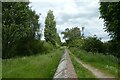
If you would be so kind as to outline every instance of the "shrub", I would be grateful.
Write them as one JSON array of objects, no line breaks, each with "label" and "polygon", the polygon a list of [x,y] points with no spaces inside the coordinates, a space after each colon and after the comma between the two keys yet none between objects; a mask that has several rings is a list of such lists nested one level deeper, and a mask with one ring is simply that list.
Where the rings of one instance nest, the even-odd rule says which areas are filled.
[{"label": "shrub", "polygon": [[46,53],[51,51],[55,48],[54,47],[51,42],[45,42],[44,40],[43,45],[44,53]]},{"label": "shrub", "polygon": [[103,48],[103,44],[100,39],[99,39],[96,37],[89,37],[85,39],[84,38],[83,49],[89,52],[98,52],[102,53],[104,51]]},{"label": "shrub", "polygon": [[53,46],[50,42],[47,42],[34,39],[28,37],[24,37],[26,38],[23,38],[14,43],[14,47],[13,45],[9,51],[10,52],[2,56],[4,57],[1,58],[9,58],[17,56],[26,56],[38,54],[42,54],[47,53],[53,50],[54,47]]}]

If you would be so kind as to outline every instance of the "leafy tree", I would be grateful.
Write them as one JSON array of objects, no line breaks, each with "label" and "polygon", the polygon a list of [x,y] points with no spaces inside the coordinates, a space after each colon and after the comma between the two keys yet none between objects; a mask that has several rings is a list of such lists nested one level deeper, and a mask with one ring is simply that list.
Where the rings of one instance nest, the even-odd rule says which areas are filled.
[{"label": "leafy tree", "polygon": [[64,36],[63,39],[65,39],[67,44],[69,44],[69,43],[73,45],[75,43],[75,39],[77,41],[76,39],[81,39],[81,32],[79,28],[77,27],[75,27],[71,29],[67,28],[66,27],[65,32],[60,33],[65,35]]},{"label": "leafy tree", "polygon": [[[38,36],[38,38],[40,34],[38,33],[40,29],[39,19],[39,15],[35,13],[37,12],[33,11],[31,10],[33,9],[29,9],[29,25],[32,29],[32,37],[35,38],[33,37]],[[37,36],[36,34],[37,32]]]},{"label": "leafy tree", "polygon": [[59,44],[60,41],[61,43],[58,33],[57,35],[56,22],[54,18],[53,11],[49,10],[47,14],[47,16],[45,20],[45,26],[44,33],[45,39],[48,43],[48,41],[51,42],[55,47],[57,42]]},{"label": "leafy tree", "polygon": [[120,2],[114,3],[112,3],[108,2],[110,3],[106,2],[101,2],[100,5],[99,11],[100,9],[101,17],[99,18],[103,18],[105,23],[106,28],[105,26],[105,28],[108,33],[109,31],[109,35],[110,34],[112,38],[119,39],[120,39],[120,31],[119,33],[120,30],[120,26],[119,28],[120,24],[120,20],[119,22],[120,17],[119,13],[120,15],[120,4],[119,6]]},{"label": "leafy tree", "polygon": [[105,29],[109,34],[113,40],[112,43],[113,44],[115,44],[111,46],[114,46],[116,49],[116,55],[117,53],[120,54],[120,44],[119,46],[120,42],[120,14],[119,16],[120,12],[120,2],[114,2],[116,3],[108,2],[110,3],[106,2],[101,2],[100,4],[100,8],[99,8],[101,16],[102,17],[99,17],[104,19],[104,23],[106,27],[105,28]]},{"label": "leafy tree", "polygon": [[8,50],[12,47],[16,40],[19,40],[21,37],[26,36],[28,35],[26,34],[30,34],[27,32],[30,32],[30,27],[27,25],[28,21],[27,21],[29,18],[27,14],[29,13],[27,13],[28,9],[28,3],[15,3],[9,2],[11,3],[3,2],[2,5],[2,22],[3,26],[2,31],[2,38],[3,42],[2,40],[3,46],[3,56],[7,54],[9,55],[8,52]]},{"label": "leafy tree", "polygon": [[[11,57],[15,55],[17,55],[12,52],[13,51],[17,51],[16,47],[15,49],[14,47],[19,44],[20,48],[20,46],[23,47],[23,45],[27,45],[28,47],[27,43],[24,43],[18,44],[20,43],[21,39],[25,39],[23,40],[27,42],[27,41],[32,43],[34,39],[34,35],[37,30],[39,27],[38,18],[40,17],[34,12],[36,11],[32,11],[29,7],[29,2],[3,2],[2,5],[2,42],[3,48],[2,46],[2,51],[3,55],[2,53],[3,58],[6,58]],[[23,49],[20,50],[23,51]],[[27,47],[26,49],[28,49]]]}]

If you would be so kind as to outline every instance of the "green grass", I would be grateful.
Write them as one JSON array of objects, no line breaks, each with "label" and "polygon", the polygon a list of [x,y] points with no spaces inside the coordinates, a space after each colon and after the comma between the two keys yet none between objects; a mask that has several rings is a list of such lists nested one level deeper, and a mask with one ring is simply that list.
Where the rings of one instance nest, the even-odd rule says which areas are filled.
[{"label": "green grass", "polygon": [[2,58],[0,58],[0,80],[2,77]]},{"label": "green grass", "polygon": [[79,58],[86,63],[87,63],[91,65],[97,67],[95,68],[99,68],[99,69],[107,74],[112,75],[116,77],[118,77],[118,65],[119,67],[118,63],[118,59],[115,57],[111,55],[105,55],[98,53],[94,53],[94,54],[90,52],[87,52],[83,50],[80,50],[76,48],[71,48],[70,51],[78,58]]},{"label": "green grass", "polygon": [[95,77],[89,70],[85,68],[80,64],[76,61],[74,57],[76,56],[72,55],[72,53],[70,54],[71,60],[75,69],[75,71],[77,75],[78,78],[95,78]]},{"label": "green grass", "polygon": [[2,66],[3,64],[2,68],[3,72],[2,73],[3,78],[51,78],[53,77],[58,65],[60,60],[63,53],[63,50],[65,49],[59,49],[57,50],[47,54],[39,55],[32,56],[19,58],[11,59],[7,59],[2,61]]},{"label": "green grass", "polygon": [[76,72],[78,78],[95,78],[95,76],[89,71],[81,65],[73,58],[71,58],[72,60],[72,62]]}]

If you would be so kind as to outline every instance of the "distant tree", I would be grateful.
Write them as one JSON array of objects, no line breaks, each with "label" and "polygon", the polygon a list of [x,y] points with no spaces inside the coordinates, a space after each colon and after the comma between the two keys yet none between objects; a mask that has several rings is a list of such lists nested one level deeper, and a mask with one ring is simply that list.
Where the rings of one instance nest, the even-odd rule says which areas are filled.
[{"label": "distant tree", "polygon": [[118,53],[120,58],[120,44],[119,46],[120,42],[120,2],[114,2],[116,3],[110,2],[101,2],[100,4],[100,8],[99,8],[101,16],[102,17],[99,17],[104,19],[104,25],[106,26],[105,29],[109,34],[113,40],[112,39],[112,44],[114,44],[114,48],[116,48],[115,54],[116,53],[118,56]]},{"label": "distant tree", "polygon": [[67,40],[71,41],[77,38],[81,38],[81,32],[79,28],[77,27],[75,27],[71,29],[67,28],[66,27],[65,32],[60,33],[63,34],[64,34],[63,39],[65,39],[67,42]]},{"label": "distant tree", "polygon": [[53,14],[53,11],[49,10],[47,14],[47,16],[45,20],[45,26],[44,33],[45,39],[48,43],[48,41],[51,42],[55,47],[57,43],[58,44],[61,42],[59,36],[57,32],[56,26],[56,22]]},{"label": "distant tree", "polygon": [[64,32],[62,32],[60,33],[64,35],[63,38],[64,39],[66,40],[69,39],[69,32],[70,32],[69,28],[66,28]]},{"label": "distant tree", "polygon": [[71,29],[67,28],[66,28],[64,32],[61,32],[61,34],[64,34],[63,39],[65,39],[67,44],[70,46],[75,46],[78,42],[79,44],[78,40],[79,41],[78,39],[81,39],[81,32],[79,28],[77,27],[75,27]]}]

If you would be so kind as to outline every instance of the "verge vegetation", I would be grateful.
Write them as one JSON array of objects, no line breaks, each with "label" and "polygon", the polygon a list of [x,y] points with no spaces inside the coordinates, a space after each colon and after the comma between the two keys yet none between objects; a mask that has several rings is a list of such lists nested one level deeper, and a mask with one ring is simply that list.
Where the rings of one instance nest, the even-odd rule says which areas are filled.
[{"label": "verge vegetation", "polygon": [[69,51],[71,59],[72,62],[75,69],[75,71],[77,75],[78,78],[95,78],[95,77],[89,70],[85,68],[81,65],[74,59],[74,55]]},{"label": "verge vegetation", "polygon": [[58,65],[60,60],[62,56],[63,50],[65,49],[61,48],[63,49],[58,49],[47,54],[41,54],[43,55],[38,54],[33,56],[25,57],[16,58],[12,59],[6,59],[2,61],[3,63],[3,70],[2,74],[3,78],[51,78],[53,77]]},{"label": "verge vegetation", "polygon": [[84,61],[84,62],[96,67],[97,68],[98,68],[107,74],[114,75],[116,77],[118,77],[119,69],[118,68],[120,65],[118,65],[118,58],[115,57],[111,55],[105,55],[98,53],[86,52],[86,51],[75,48],[70,48],[70,50],[75,56],[83,61]]}]

